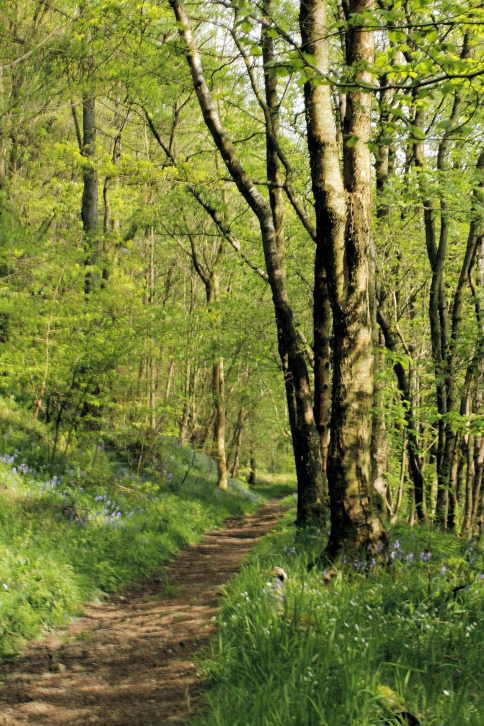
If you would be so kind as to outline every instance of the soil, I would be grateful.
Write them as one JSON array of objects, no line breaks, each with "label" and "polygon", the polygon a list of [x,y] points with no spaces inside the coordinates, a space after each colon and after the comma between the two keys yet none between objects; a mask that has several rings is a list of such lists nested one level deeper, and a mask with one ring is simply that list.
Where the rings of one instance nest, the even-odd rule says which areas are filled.
[{"label": "soil", "polygon": [[195,665],[215,628],[212,619],[217,610],[221,588],[239,570],[242,559],[258,539],[274,527],[283,511],[274,499],[262,506],[256,514],[246,517],[234,517],[224,522],[224,528],[207,534],[199,544],[186,548],[174,559],[168,569],[114,595],[106,601],[87,606],[85,613],[66,628],[30,645],[26,651],[13,662],[3,665],[0,687],[0,726],[17,726],[28,724],[39,726],[162,726],[170,724],[188,724],[203,705],[203,687]]}]

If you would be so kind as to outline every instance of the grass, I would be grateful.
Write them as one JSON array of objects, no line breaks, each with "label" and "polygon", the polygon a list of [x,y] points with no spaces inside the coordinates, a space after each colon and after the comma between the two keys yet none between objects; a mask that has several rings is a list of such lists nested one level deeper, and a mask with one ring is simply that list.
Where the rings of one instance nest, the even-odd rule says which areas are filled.
[{"label": "grass", "polygon": [[253,511],[263,499],[233,480],[227,493],[216,487],[216,470],[212,461],[173,440],[162,441],[162,469],[133,476],[123,462],[101,448],[93,455],[92,451],[74,451],[63,473],[49,474],[40,428],[29,438],[19,427],[4,427],[0,440],[4,450],[0,454],[0,658],[15,655],[27,640],[64,623],[81,610],[84,601],[116,590],[156,570],[162,574],[163,566],[179,548],[200,539],[203,532],[219,525],[228,516]]},{"label": "grass", "polygon": [[[254,550],[239,576],[229,585],[209,657],[200,667],[208,685],[208,708],[196,723],[200,726],[288,726],[371,726],[406,723],[397,714],[410,713],[424,726],[441,726],[458,722],[460,726],[481,726],[484,709],[484,586],[482,553],[476,553],[473,544],[461,541],[451,535],[401,527],[393,532],[386,568],[372,561],[351,563],[346,573],[339,573],[326,585],[321,571],[306,568],[325,544],[327,532],[315,532],[295,537],[294,512],[289,512],[285,524],[269,536]],[[282,587],[272,571],[275,566],[283,567],[289,577]]]},{"label": "grass", "polygon": [[289,496],[295,496],[294,492],[297,486],[294,473],[282,473],[274,474],[267,472],[262,472],[258,477],[257,481],[252,490],[258,495],[264,498],[283,498]]}]

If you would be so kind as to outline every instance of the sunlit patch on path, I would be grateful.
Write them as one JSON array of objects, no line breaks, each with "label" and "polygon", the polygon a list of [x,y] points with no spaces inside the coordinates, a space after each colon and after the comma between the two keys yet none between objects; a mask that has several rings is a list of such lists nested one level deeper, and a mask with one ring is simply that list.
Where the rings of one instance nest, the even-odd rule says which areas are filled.
[{"label": "sunlit patch on path", "polygon": [[0,726],[31,724],[39,726],[85,726],[94,725],[115,726],[187,724],[201,705],[201,687],[193,661],[214,629],[211,619],[216,612],[219,589],[238,571],[242,559],[258,539],[272,529],[282,513],[277,501],[270,501],[253,516],[227,519],[224,529],[207,534],[200,543],[182,551],[162,578],[155,576],[97,605],[89,606],[84,615],[63,631],[31,646],[20,659],[3,667],[0,688]]}]

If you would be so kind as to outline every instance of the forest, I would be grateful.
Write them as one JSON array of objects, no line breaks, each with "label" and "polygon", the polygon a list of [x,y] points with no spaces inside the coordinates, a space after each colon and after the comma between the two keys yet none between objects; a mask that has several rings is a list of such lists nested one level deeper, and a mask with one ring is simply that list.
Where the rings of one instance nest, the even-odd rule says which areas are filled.
[{"label": "forest", "polygon": [[[211,726],[273,726],[482,725],[484,668],[484,118],[484,3],[474,0],[6,0],[0,5],[0,694],[6,724],[193,724]],[[212,616],[217,630],[195,657],[204,698],[183,692],[185,721],[163,708],[163,693],[144,698],[155,710],[96,716],[83,708],[64,714],[41,698],[12,695],[11,681],[29,643],[63,629],[94,599],[107,604],[122,591],[159,574],[160,594],[188,609],[188,597],[170,567],[178,554],[232,517],[263,535],[236,576],[228,570],[220,609]],[[65,644],[50,652],[46,674],[64,678]],[[90,631],[72,636],[90,643]]]}]

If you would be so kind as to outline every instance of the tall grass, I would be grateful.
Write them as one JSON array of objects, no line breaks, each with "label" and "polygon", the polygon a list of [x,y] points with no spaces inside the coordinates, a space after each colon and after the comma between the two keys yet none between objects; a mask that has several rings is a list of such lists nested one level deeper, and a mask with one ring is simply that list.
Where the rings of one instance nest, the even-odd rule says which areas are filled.
[{"label": "tall grass", "polygon": [[237,482],[232,482],[228,493],[217,489],[215,467],[210,459],[181,446],[174,440],[163,441],[163,469],[133,476],[115,452],[97,451],[74,451],[64,473],[50,474],[43,451],[42,431],[30,439],[18,428],[7,428],[0,437],[3,450],[0,454],[0,658],[15,654],[27,639],[37,636],[45,629],[59,626],[80,610],[83,601],[113,591],[161,568],[180,547],[198,540],[204,531],[218,525],[228,516],[254,510],[261,499]]},{"label": "tall grass", "polygon": [[[212,643],[210,657],[200,666],[208,685],[208,710],[197,723],[209,726],[288,726],[370,726],[407,723],[400,714],[409,714],[426,726],[482,726],[484,710],[484,582],[482,554],[476,554],[473,543],[462,542],[447,534],[402,528],[394,532],[384,568],[370,555],[365,562],[348,563],[348,570],[325,582],[324,573],[307,567],[325,544],[327,533],[317,532],[296,538],[293,527],[287,523],[263,542],[228,589],[219,620],[219,634]],[[282,586],[271,571],[274,566],[283,567],[289,577]]]}]

